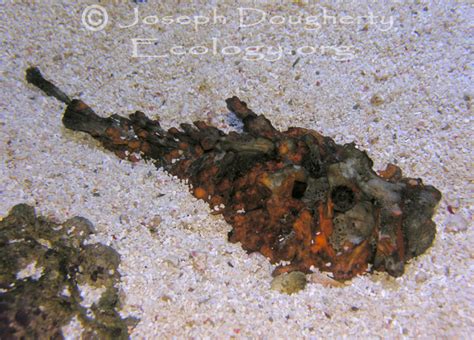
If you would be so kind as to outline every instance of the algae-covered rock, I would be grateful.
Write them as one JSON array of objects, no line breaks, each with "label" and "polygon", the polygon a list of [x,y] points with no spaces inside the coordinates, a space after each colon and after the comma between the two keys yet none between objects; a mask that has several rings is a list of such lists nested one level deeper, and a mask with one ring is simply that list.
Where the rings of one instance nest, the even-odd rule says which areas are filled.
[{"label": "algae-covered rock", "polygon": [[[121,278],[117,269],[120,262],[120,255],[113,249],[101,244],[83,244],[93,230],[93,225],[87,220],[78,216],[60,224],[53,222],[43,217],[35,215],[34,208],[23,203],[12,208],[9,214],[0,221],[0,339],[23,338],[63,338],[61,327],[67,325],[75,316],[80,321],[86,334],[92,337],[121,339],[128,338],[128,327],[137,321],[131,318],[122,319],[117,310],[120,306],[116,285]],[[88,308],[82,305],[82,299],[78,284],[106,288],[99,300]]]}]

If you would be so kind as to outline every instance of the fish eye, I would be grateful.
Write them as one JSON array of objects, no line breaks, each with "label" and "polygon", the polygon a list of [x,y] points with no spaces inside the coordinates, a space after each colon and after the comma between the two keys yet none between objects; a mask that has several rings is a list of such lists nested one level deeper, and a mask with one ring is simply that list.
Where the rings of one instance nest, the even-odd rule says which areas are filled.
[{"label": "fish eye", "polygon": [[334,209],[339,211],[344,212],[352,208],[355,204],[355,196],[353,191],[349,187],[341,185],[342,186],[337,186],[332,190],[331,195],[331,199],[334,204]]}]

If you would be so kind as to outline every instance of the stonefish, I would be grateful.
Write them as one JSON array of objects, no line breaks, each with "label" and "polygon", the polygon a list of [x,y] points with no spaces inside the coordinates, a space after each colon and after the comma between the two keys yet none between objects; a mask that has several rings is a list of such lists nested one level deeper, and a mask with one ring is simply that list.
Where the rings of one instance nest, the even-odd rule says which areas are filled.
[{"label": "stonefish", "polygon": [[273,275],[295,271],[309,273],[313,268],[332,273],[336,280],[346,280],[370,270],[385,271],[395,277],[404,273],[404,264],[410,259],[423,253],[433,242],[436,230],[432,215],[442,195],[432,186],[423,184],[421,179],[403,177],[400,168],[391,164],[378,174],[372,170],[373,163],[366,153],[352,144],[338,145],[332,139],[312,130],[292,127],[282,132],[276,130],[265,116],[256,114],[235,96],[226,100],[228,109],[243,121],[243,132],[226,133],[201,121],[180,124],[180,128],[163,129],[158,121],[147,118],[144,113],[137,111],[127,118],[115,115],[105,118],[99,116],[81,100],[71,99],[54,85],[43,77],[37,68],[29,68],[26,73],[26,80],[67,105],[62,121],[67,128],[88,133],[121,158],[135,161],[142,159],[153,161],[157,167],[162,167],[169,173],[187,181],[194,196],[207,202],[220,213],[233,228],[229,235],[230,242],[239,242],[247,252],[259,252],[278,265]]}]

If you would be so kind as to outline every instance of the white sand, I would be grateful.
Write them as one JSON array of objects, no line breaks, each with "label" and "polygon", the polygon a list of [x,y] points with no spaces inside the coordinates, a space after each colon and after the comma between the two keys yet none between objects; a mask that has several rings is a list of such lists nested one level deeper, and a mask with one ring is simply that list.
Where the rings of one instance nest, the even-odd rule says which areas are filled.
[{"label": "white sand", "polygon": [[[471,337],[474,330],[472,195],[472,96],[472,31],[473,7],[465,2],[419,1],[411,5],[396,3],[371,4],[324,2],[321,8],[304,3],[281,5],[243,1],[239,6],[259,8],[269,15],[320,15],[324,7],[329,15],[354,17],[375,14],[374,24],[355,24],[327,23],[314,32],[301,25],[258,24],[251,28],[239,27],[238,5],[189,5],[166,1],[136,5],[131,1],[102,2],[109,14],[109,23],[103,31],[91,32],[80,23],[85,4],[31,4],[5,1],[0,6],[2,43],[0,136],[1,142],[0,215],[5,215],[12,205],[23,202],[35,205],[38,212],[63,220],[78,214],[92,220],[98,231],[93,240],[113,246],[121,255],[122,290],[126,301],[122,315],[132,314],[142,319],[132,334],[132,338],[178,337],[345,337]],[[326,288],[313,283],[297,295],[288,296],[269,290],[272,267],[260,254],[247,255],[238,244],[229,244],[226,239],[230,226],[189,194],[186,186],[148,164],[133,165],[117,159],[89,137],[63,129],[60,118],[65,107],[24,82],[24,69],[34,64],[69,94],[84,100],[100,114],[127,114],[139,109],[154,117],[159,115],[165,127],[204,118],[226,130],[233,121],[225,107],[224,99],[235,94],[282,129],[292,125],[316,129],[340,142],[354,141],[374,159],[376,170],[396,161],[407,176],[419,177],[445,194],[435,217],[438,232],[435,244],[426,254],[408,263],[404,277],[397,279],[381,274],[358,277],[346,288]],[[243,48],[259,44],[296,50],[303,46],[353,46],[354,59],[345,62],[337,61],[337,53],[329,52],[303,56],[293,68],[297,55],[286,55],[274,62],[244,60],[243,54],[232,56],[220,53],[223,46],[236,45]],[[213,8],[229,22],[204,25],[195,30],[188,25],[140,25],[126,29],[117,26],[131,21],[134,6],[144,15],[203,15],[211,18]],[[212,38],[218,39],[218,54],[173,56],[157,59],[133,58],[133,38],[156,38],[158,45],[140,46],[140,54],[163,53],[174,45],[194,46],[201,44],[212,47]],[[80,332],[77,327],[69,327],[65,333],[73,338]],[[374,94],[383,97],[381,105],[370,104]],[[390,15],[394,26],[386,27]],[[453,216],[446,210],[452,205]]]}]

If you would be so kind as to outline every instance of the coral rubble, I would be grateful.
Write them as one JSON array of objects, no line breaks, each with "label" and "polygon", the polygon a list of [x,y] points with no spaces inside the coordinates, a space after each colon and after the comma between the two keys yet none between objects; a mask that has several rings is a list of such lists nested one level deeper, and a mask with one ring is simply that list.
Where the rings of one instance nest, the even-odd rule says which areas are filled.
[{"label": "coral rubble", "polygon": [[[135,322],[133,318],[122,319],[117,310],[120,305],[116,285],[121,278],[117,269],[120,262],[119,254],[111,248],[101,244],[85,244],[84,242],[94,230],[92,224],[84,218],[76,217],[59,224],[40,216],[36,216],[33,207],[24,204],[20,204],[13,207],[8,215],[0,221],[0,339],[64,338],[60,329],[76,317],[83,325],[86,338],[105,338],[128,339],[128,326],[132,326]],[[87,286],[105,289],[98,301],[86,308],[81,293],[80,286]]]}]

